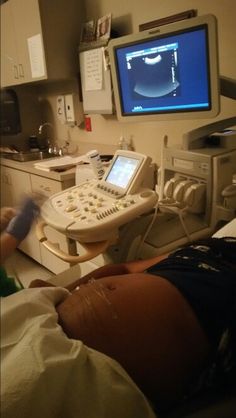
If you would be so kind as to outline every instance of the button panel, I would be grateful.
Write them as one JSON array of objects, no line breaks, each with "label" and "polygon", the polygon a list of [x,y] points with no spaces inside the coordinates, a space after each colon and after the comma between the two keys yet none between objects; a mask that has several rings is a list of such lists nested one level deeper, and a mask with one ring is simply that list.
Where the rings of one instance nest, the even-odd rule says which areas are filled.
[{"label": "button panel", "polygon": [[108,217],[114,216],[119,212],[123,211],[128,208],[136,205],[139,199],[139,195],[126,195],[119,199],[118,193],[114,192],[114,196],[103,195],[102,188],[99,191],[98,183],[93,180],[71,188],[54,197],[51,201],[53,206],[56,211],[71,219],[78,221],[94,222],[98,222]]}]

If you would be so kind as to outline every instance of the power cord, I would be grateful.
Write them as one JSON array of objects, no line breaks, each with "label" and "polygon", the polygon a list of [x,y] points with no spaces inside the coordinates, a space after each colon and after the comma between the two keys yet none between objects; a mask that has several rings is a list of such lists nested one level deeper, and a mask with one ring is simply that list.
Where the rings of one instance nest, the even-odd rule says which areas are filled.
[{"label": "power cord", "polygon": [[159,205],[158,207],[158,202],[154,207],[154,213],[150,222],[140,242],[136,251],[136,259],[137,259],[140,253],[146,238],[148,235],[154,223],[157,216]]},{"label": "power cord", "polygon": [[186,212],[186,206],[181,206],[180,203],[178,207],[178,201],[173,202],[172,200],[169,204],[168,202],[160,201],[159,203],[159,207],[161,211],[165,212],[174,213],[178,215],[182,226],[185,233],[189,241],[191,242],[192,240],[191,236],[188,230],[185,222],[183,216]]}]

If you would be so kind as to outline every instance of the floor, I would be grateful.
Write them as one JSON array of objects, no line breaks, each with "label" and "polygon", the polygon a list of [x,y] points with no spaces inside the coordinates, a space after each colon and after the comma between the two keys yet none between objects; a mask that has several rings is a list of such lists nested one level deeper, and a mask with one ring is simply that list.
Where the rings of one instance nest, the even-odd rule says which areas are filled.
[{"label": "floor", "polygon": [[47,281],[51,279],[55,276],[52,272],[48,270],[38,263],[23,253],[19,250],[15,250],[15,252],[9,257],[5,263],[5,267],[9,276],[16,277],[23,285],[23,287],[28,287],[31,281],[38,279],[46,280]]}]

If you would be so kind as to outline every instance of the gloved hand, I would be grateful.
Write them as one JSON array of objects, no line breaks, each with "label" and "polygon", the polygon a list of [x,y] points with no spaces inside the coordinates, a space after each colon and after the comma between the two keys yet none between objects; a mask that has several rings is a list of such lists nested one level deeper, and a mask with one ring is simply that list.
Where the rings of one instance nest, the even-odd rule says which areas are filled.
[{"label": "gloved hand", "polygon": [[26,236],[30,230],[32,224],[35,218],[39,215],[40,211],[39,207],[34,201],[31,197],[27,196],[24,200],[22,205],[17,215],[13,218],[11,220],[8,225],[6,229],[7,234],[8,233],[17,239],[17,240],[22,241]]}]

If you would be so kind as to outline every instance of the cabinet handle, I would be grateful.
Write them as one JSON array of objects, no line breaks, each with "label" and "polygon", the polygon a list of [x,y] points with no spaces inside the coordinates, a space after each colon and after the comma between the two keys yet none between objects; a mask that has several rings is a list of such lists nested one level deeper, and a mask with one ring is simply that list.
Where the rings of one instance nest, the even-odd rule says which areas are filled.
[{"label": "cabinet handle", "polygon": [[15,65],[13,66],[14,72],[14,77],[15,79],[19,79],[19,77],[17,65]]},{"label": "cabinet handle", "polygon": [[12,186],[12,179],[10,173],[8,176],[7,174],[7,179],[6,183],[11,186]]},{"label": "cabinet handle", "polygon": [[38,186],[43,190],[49,192],[51,192],[51,188],[48,186],[44,187],[46,186],[42,185]]},{"label": "cabinet handle", "polygon": [[19,73],[20,77],[24,78],[24,69],[22,64],[19,64]]}]

